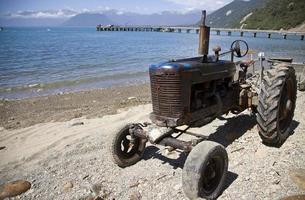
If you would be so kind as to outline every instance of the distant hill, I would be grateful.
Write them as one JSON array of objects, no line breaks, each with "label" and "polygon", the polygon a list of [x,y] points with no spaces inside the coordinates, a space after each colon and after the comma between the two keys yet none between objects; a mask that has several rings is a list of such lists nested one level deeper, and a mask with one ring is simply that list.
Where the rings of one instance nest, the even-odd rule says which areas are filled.
[{"label": "distant hill", "polygon": [[118,25],[126,25],[124,24],[133,25],[187,25],[194,24],[200,17],[200,13],[201,13],[198,9],[197,11],[193,11],[185,13],[175,12],[165,11],[161,13],[157,14],[148,14],[148,15],[132,13],[127,13],[120,15],[111,15],[110,17],[116,21]]},{"label": "distant hill", "polygon": [[102,14],[84,13],[80,14],[79,14],[73,17],[72,17],[62,24],[64,26],[95,26],[98,24],[106,25],[113,24],[114,24],[114,21],[108,18],[106,15]]},{"label": "distant hill", "polygon": [[66,26],[95,26],[98,24],[106,25],[110,24],[119,25],[187,25],[194,24],[200,17],[201,12],[199,10],[185,13],[176,12],[172,12],[166,11],[159,14],[149,14],[125,13],[119,13],[114,10],[108,11],[102,14],[92,13],[87,13],[79,14],[69,19],[61,25]]},{"label": "distant hill", "polygon": [[296,27],[300,25],[305,22],[305,0],[270,0],[263,9],[255,9],[252,15],[247,18],[244,23],[246,28],[255,29],[277,29],[275,30],[284,29],[288,29]]},{"label": "distant hill", "polygon": [[207,16],[207,25],[218,28],[233,28],[240,27],[242,23],[240,23],[243,19],[245,17],[251,15],[252,11],[255,10],[262,8],[265,6],[268,0],[234,0],[234,1],[215,11]]}]

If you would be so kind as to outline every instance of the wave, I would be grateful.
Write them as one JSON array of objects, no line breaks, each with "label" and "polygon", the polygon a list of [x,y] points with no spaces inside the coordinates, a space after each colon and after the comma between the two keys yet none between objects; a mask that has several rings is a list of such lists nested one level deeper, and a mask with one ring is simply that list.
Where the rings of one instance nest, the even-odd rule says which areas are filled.
[{"label": "wave", "polygon": [[137,72],[121,73],[104,76],[90,77],[71,80],[63,80],[55,82],[43,83],[33,83],[26,85],[20,85],[12,87],[4,87],[0,88],[0,94],[3,93],[9,93],[23,91],[31,91],[35,90],[39,92],[40,91],[44,90],[57,89],[61,88],[76,87],[79,85],[88,85],[86,84],[93,85],[95,83],[101,86],[102,87],[105,85],[113,85],[117,82],[124,82],[125,79],[128,83],[128,80],[143,80],[148,77],[148,72],[146,71],[141,71]]}]

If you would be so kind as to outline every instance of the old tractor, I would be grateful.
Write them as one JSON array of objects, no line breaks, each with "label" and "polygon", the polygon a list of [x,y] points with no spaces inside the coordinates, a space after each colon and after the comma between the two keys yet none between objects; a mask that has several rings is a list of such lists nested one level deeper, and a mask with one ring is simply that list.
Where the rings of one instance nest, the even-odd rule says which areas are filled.
[{"label": "old tractor", "polygon": [[[150,66],[149,70],[153,111],[150,115],[150,122],[128,124],[115,134],[111,146],[111,151],[114,162],[119,166],[124,168],[132,165],[140,160],[148,141],[152,144],[163,145],[173,149],[178,149],[189,153],[183,166],[182,179],[182,187],[186,196],[191,199],[201,198],[216,199],[222,192],[228,168],[228,156],[224,146],[198,134],[187,132],[188,128],[203,126],[217,118],[229,113],[237,114],[247,109],[257,115],[258,131],[263,143],[276,146],[282,144],[289,135],[296,103],[296,94],[297,84],[294,70],[289,64],[279,63],[265,69],[263,65],[263,55],[259,56],[261,65],[260,69],[253,73],[248,72],[250,61],[234,61],[234,57],[240,58],[246,55],[248,51],[248,44],[242,40],[237,40],[233,42],[229,51],[222,54],[220,46],[213,48],[214,55],[208,55],[209,45],[210,27],[205,25],[206,14],[203,10],[199,34],[199,52],[202,56],[165,62]],[[178,138],[183,134],[190,134],[196,137],[190,141],[185,141]],[[231,60],[220,60],[223,55],[230,55]],[[183,125],[188,127],[183,130],[176,128]]]}]

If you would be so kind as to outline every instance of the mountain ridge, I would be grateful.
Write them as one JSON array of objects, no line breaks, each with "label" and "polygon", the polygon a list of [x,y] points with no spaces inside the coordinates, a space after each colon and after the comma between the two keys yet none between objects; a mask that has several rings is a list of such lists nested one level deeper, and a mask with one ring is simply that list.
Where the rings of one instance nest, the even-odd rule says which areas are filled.
[{"label": "mountain ridge", "polygon": [[292,28],[296,28],[301,25],[305,22],[305,0],[269,0],[264,8],[260,9],[255,9],[252,15],[247,18],[244,22],[244,27],[247,28],[254,29],[252,28],[259,29],[269,29],[278,30],[282,29],[287,30]]},{"label": "mountain ridge", "polygon": [[245,16],[250,14],[254,9],[258,9],[264,7],[266,3],[269,0],[252,0],[248,1],[240,0],[235,0],[230,3],[219,9],[213,12],[207,16],[207,25],[212,27],[215,28],[239,28],[240,26],[240,22]]},{"label": "mountain ridge", "polygon": [[[109,11],[104,13],[85,13],[77,15],[72,17],[61,25],[68,26],[75,26],[78,20],[84,22],[77,25],[84,26],[90,26],[99,24],[104,25],[112,24],[115,25],[187,25],[194,24],[194,22],[200,18],[200,10],[185,13],[171,12],[166,11],[158,14],[150,14],[124,13],[117,13],[113,11]],[[86,21],[81,18],[91,19],[91,21]]]}]

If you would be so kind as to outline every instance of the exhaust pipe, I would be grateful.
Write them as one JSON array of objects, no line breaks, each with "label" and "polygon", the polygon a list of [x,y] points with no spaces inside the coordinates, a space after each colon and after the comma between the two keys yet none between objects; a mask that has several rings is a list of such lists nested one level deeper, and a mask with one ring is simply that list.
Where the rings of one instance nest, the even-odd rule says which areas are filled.
[{"label": "exhaust pipe", "polygon": [[205,22],[206,20],[206,12],[207,11],[203,10],[200,24],[199,35],[199,47],[198,51],[199,55],[203,55],[203,59],[202,62],[207,62],[207,58],[209,51],[209,45],[210,31],[210,27],[206,26]]}]

